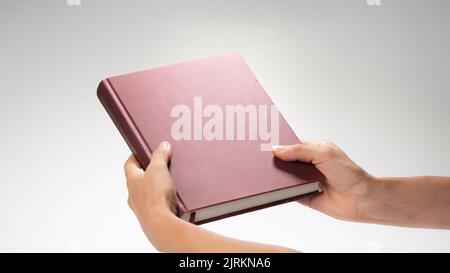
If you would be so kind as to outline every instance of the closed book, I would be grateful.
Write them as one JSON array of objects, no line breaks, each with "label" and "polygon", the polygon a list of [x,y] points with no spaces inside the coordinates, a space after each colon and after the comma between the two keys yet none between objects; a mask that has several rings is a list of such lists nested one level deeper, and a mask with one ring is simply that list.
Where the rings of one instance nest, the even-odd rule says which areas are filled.
[{"label": "closed book", "polygon": [[300,141],[273,103],[244,60],[239,54],[226,54],[108,78],[100,82],[97,91],[97,96],[120,132],[131,150],[144,169],[150,163],[152,150],[165,140],[171,143],[174,151],[170,164],[170,172],[176,185],[177,197],[177,214],[184,220],[199,224],[295,200],[306,194],[318,191],[320,181],[324,180],[323,174],[311,164],[298,162],[285,162],[274,158],[270,150],[272,144],[294,144]]}]

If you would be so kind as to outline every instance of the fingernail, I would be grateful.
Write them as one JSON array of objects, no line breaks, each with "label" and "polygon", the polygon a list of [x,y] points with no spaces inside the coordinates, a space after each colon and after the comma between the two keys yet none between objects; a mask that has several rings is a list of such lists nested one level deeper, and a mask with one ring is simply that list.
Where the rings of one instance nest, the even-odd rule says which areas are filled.
[{"label": "fingernail", "polygon": [[272,146],[272,150],[275,152],[282,152],[286,151],[286,148],[284,146],[276,145],[274,146]]},{"label": "fingernail", "polygon": [[164,142],[161,142],[160,147],[165,150],[169,150],[170,148],[170,143],[166,141],[162,141]]}]

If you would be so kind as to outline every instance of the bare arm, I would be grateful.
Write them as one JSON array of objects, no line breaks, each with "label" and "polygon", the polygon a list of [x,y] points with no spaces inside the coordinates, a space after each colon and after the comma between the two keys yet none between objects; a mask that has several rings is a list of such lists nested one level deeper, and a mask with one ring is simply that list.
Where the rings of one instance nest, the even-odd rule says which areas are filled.
[{"label": "bare arm", "polygon": [[389,178],[378,178],[373,181],[369,191],[368,198],[360,204],[361,220],[367,222],[394,225],[412,227],[420,227],[450,229],[450,177],[441,177],[423,176],[421,177]]},{"label": "bare arm", "polygon": [[172,213],[165,211],[148,214],[149,218],[143,220],[141,224],[145,233],[154,246],[161,252],[246,252],[250,253],[265,252],[294,252],[294,250],[282,247],[262,244],[239,240],[223,236],[209,231],[205,229],[182,220],[177,217]]},{"label": "bare arm", "polygon": [[168,169],[167,164],[172,154],[171,145],[164,141],[152,155],[152,159],[150,164],[146,171],[140,168],[139,164],[132,155],[125,164],[125,170],[129,195],[128,201],[130,206],[135,213],[140,223],[143,230],[156,249],[163,252],[294,252],[294,250],[282,247],[249,242],[230,238],[216,234],[207,230],[184,221],[175,216],[176,197],[174,185]]}]

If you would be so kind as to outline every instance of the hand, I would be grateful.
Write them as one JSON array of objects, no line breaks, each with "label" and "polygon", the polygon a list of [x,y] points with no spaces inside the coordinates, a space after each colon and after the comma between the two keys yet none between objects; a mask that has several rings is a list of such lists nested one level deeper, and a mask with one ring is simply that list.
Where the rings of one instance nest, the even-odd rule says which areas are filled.
[{"label": "hand", "polygon": [[167,142],[162,142],[152,154],[151,161],[145,172],[132,154],[127,161],[124,167],[127,180],[127,185],[129,194],[128,201],[129,206],[134,212],[141,223],[149,218],[156,218],[150,216],[159,216],[162,214],[176,214],[176,193],[175,186],[170,175],[167,165],[172,155],[172,150],[171,145]]},{"label": "hand", "polygon": [[279,158],[286,161],[300,161],[314,164],[326,177],[326,181],[323,182],[321,186],[323,193],[318,195],[311,196],[300,199],[299,202],[312,208],[336,218],[344,220],[357,221],[361,221],[360,207],[364,200],[366,200],[373,177],[366,172],[352,161],[346,154],[335,145],[331,143],[322,141],[304,141],[300,144],[281,146],[274,146],[273,151],[274,155]]},{"label": "hand", "polygon": [[152,154],[151,162],[144,172],[133,155],[125,162],[125,170],[129,195],[128,202],[129,206],[133,210],[137,217],[145,234],[157,250],[164,252],[292,252],[293,250],[287,248],[238,240],[230,238],[213,233],[187,222],[182,220],[175,215],[176,211],[176,195],[175,186],[170,175],[167,165],[172,155],[172,149],[170,144],[166,142],[162,142],[159,146]]}]

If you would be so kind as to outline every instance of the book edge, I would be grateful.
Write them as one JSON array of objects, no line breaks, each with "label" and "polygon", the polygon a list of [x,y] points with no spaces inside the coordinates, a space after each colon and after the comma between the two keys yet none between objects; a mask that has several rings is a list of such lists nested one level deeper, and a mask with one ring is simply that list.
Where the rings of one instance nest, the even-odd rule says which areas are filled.
[{"label": "book edge", "polygon": [[[283,204],[298,200],[313,195],[319,194],[319,192],[317,191],[313,191],[308,193],[302,194],[292,197],[290,197],[282,199],[272,202],[260,205],[229,213],[228,213],[196,222],[192,222],[197,225],[200,225],[215,221],[222,219],[231,217],[251,212],[266,208],[272,207],[274,206]],[[195,211],[191,213],[193,213],[195,218],[195,212],[197,211]]]}]

